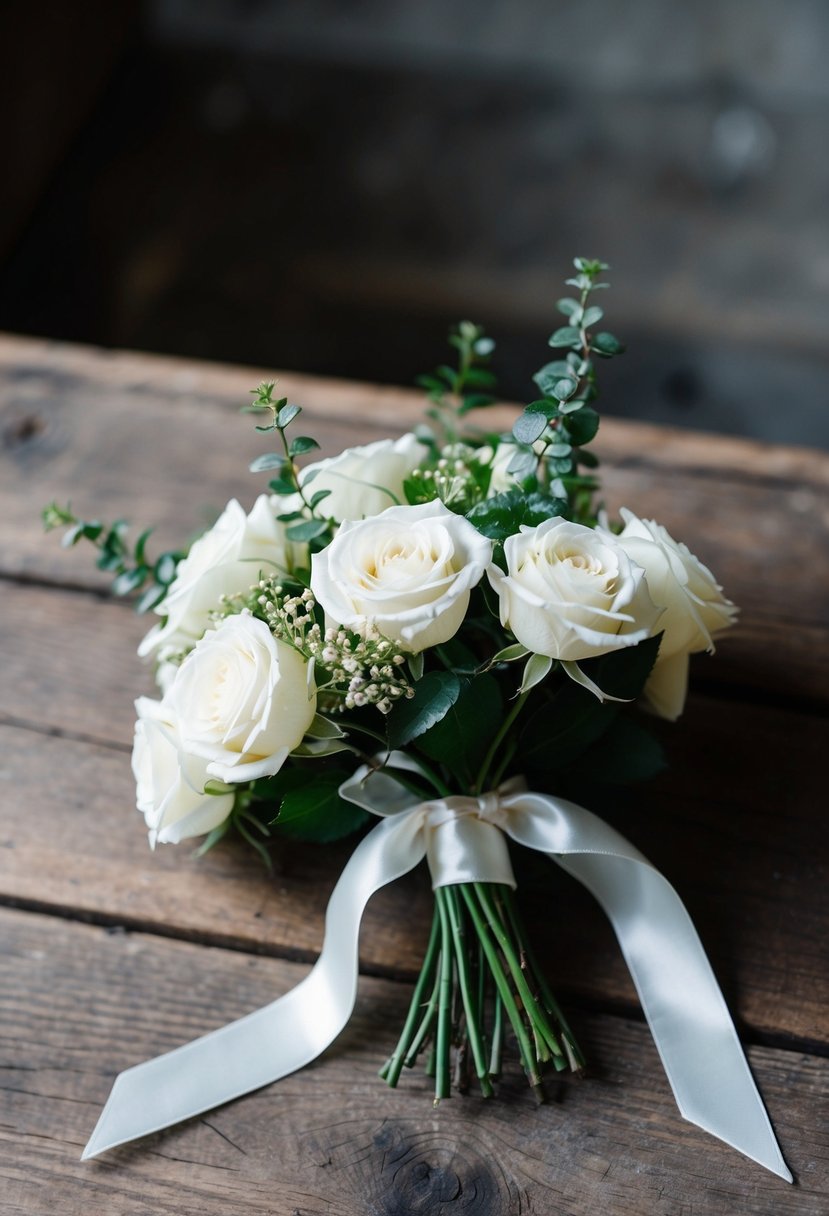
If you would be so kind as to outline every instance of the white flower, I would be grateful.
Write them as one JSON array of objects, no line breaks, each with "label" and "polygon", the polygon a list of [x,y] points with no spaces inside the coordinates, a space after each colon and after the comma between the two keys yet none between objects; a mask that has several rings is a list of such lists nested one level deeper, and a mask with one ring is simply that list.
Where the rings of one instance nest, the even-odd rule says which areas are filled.
[{"label": "white flower", "polygon": [[247,517],[237,500],[231,500],[214,526],[194,542],[186,558],[179,564],[175,579],[154,611],[167,619],[150,630],[141,643],[138,654],[144,657],[163,648],[166,653],[190,649],[202,635],[209,624],[209,612],[218,608],[221,596],[242,593],[257,581],[260,575],[290,569],[293,557],[292,548],[286,540],[284,526],[275,519],[273,503],[268,495],[260,495]]},{"label": "white flower", "polygon": [[331,620],[363,634],[373,627],[380,633],[414,654],[450,639],[460,627],[467,609],[471,589],[478,583],[491,556],[493,545],[468,522],[436,500],[423,505],[392,507],[371,519],[343,524],[330,546],[312,558],[311,589]]},{"label": "white flower", "polygon": [[302,739],[315,714],[316,696],[312,670],[304,658],[288,644],[275,639],[265,622],[245,612],[225,618],[216,629],[208,630],[183,662],[164,700],[176,714],[184,748],[207,761],[206,773],[226,782],[241,782],[275,774]]},{"label": "white flower", "polygon": [[504,546],[508,569],[507,575],[493,565],[488,568],[488,578],[499,597],[501,621],[529,651],[566,662],[577,662],[623,647],[635,645],[651,635],[659,613],[649,597],[642,568],[635,564],[612,536],[601,534],[583,525],[552,518],[534,527],[522,526],[520,533],[507,539]]},{"label": "white flower", "polygon": [[654,602],[664,610],[658,625],[664,632],[656,664],[644,690],[645,702],[660,716],[675,720],[683,710],[687,689],[689,654],[704,650],[713,651],[713,637],[734,623],[738,609],[722,593],[711,572],[681,543],[675,541],[664,527],[654,521],[640,519],[624,508],[621,513],[625,526],[617,541],[634,561],[645,570],[649,591]]},{"label": "white flower", "polygon": [[149,832],[150,845],[154,848],[157,843],[176,843],[186,838],[206,834],[223,823],[233,809],[234,793],[229,787],[225,794],[205,794],[204,789],[209,777],[205,760],[183,750],[175,714],[169,705],[141,697],[135,704],[138,717],[135,728],[132,767],[136,783],[137,807],[144,816]]},{"label": "white flower", "polygon": [[340,522],[375,516],[391,506],[405,501],[403,483],[428,454],[428,449],[409,433],[396,440],[386,439],[366,445],[346,449],[338,456],[307,465],[300,474],[300,481],[308,496],[327,489],[330,493],[319,505],[319,513]]}]

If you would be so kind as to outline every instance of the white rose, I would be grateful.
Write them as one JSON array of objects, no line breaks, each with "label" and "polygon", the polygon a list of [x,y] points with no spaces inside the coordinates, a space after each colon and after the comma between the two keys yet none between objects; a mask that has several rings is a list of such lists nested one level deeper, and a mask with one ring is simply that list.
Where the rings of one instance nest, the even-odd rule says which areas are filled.
[{"label": "white rose", "polygon": [[337,521],[354,520],[378,515],[390,506],[405,502],[403,483],[428,454],[428,449],[410,432],[396,440],[387,439],[345,450],[337,456],[308,465],[301,472],[300,481],[310,495],[326,489],[331,493],[319,504],[319,513]]},{"label": "white rose", "polygon": [[209,612],[216,609],[223,594],[231,595],[246,591],[258,578],[261,573],[290,570],[293,556],[292,547],[286,540],[284,526],[275,519],[273,501],[266,495],[260,495],[247,517],[237,500],[231,500],[214,526],[194,542],[188,554],[179,565],[175,579],[154,611],[167,619],[150,630],[141,643],[138,654],[144,657],[163,648],[168,653],[191,648],[209,625]]},{"label": "white rose", "polygon": [[491,565],[487,574],[499,597],[501,621],[529,651],[566,662],[575,662],[638,643],[651,635],[660,612],[650,600],[642,568],[635,564],[614,538],[582,525],[554,518],[533,527],[522,526],[520,533],[508,538],[504,545],[508,574]]},{"label": "white rose", "polygon": [[169,705],[141,697],[135,704],[138,717],[135,728],[132,767],[136,783],[136,801],[148,827],[151,848],[158,843],[176,843],[186,838],[205,834],[222,824],[233,809],[234,793],[229,787],[225,794],[205,794],[204,789],[209,777],[205,760],[183,750],[175,714]]},{"label": "white rose", "polygon": [[343,524],[329,547],[312,557],[311,590],[331,620],[361,633],[372,627],[413,654],[446,641],[459,629],[467,609],[471,590],[480,580],[492,554],[492,544],[467,521],[437,500],[423,505],[393,507],[370,519]]},{"label": "white rose", "polygon": [[241,782],[275,774],[303,737],[315,714],[316,694],[312,671],[304,658],[288,644],[275,639],[266,623],[246,612],[226,617],[216,629],[208,630],[183,662],[165,699],[176,714],[184,748],[207,761],[206,773],[226,782]]},{"label": "white rose", "polygon": [[644,691],[646,703],[660,716],[674,721],[683,710],[687,690],[689,654],[704,650],[713,651],[713,637],[734,623],[737,609],[722,593],[711,572],[681,543],[674,540],[664,527],[651,520],[642,520],[624,508],[621,512],[626,527],[616,539],[633,560],[645,570],[649,590],[654,602],[664,610],[658,626],[664,633],[656,663]]}]

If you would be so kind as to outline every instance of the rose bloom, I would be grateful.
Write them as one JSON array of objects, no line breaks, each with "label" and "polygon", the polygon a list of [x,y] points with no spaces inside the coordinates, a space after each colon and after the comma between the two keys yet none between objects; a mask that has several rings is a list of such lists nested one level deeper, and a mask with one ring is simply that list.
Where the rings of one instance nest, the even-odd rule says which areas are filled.
[{"label": "rose bloom", "polygon": [[248,516],[236,499],[230,501],[216,523],[193,544],[188,554],[179,564],[175,578],[154,611],[166,619],[151,630],[141,642],[138,653],[143,657],[153,653],[164,655],[191,648],[209,625],[209,612],[216,609],[222,595],[242,593],[257,581],[261,573],[291,570],[294,555],[293,547],[286,541],[284,525],[276,521],[273,501],[266,495],[260,495]]},{"label": "rose bloom", "polygon": [[520,533],[507,539],[504,548],[509,572],[505,574],[493,564],[486,573],[499,598],[501,621],[529,651],[563,661],[578,661],[636,644],[652,635],[660,612],[650,598],[642,569],[609,534],[602,534],[583,525],[553,518],[534,527],[522,526]]},{"label": "rose bloom", "polygon": [[148,827],[150,844],[153,849],[157,843],[176,843],[186,838],[205,834],[222,824],[233,810],[234,792],[229,786],[226,793],[206,794],[204,789],[209,777],[205,760],[183,750],[175,714],[169,705],[141,697],[135,704],[138,717],[135,728],[132,767],[136,783],[136,801]]},{"label": "rose bloom", "polygon": [[319,505],[320,513],[339,522],[375,516],[391,506],[405,501],[403,483],[428,454],[428,449],[409,433],[396,440],[386,439],[367,445],[348,448],[335,457],[310,464],[301,471],[300,481],[310,495],[324,489],[331,492]]},{"label": "rose bloom", "polygon": [[248,781],[277,773],[292,750],[299,745],[316,712],[316,693],[312,671],[303,656],[286,643],[276,640],[266,623],[245,612],[228,617],[204,635],[180,667],[165,699],[177,718],[184,748],[205,760],[207,774],[229,783]]},{"label": "rose bloom", "polygon": [[480,580],[492,553],[492,544],[465,519],[453,513],[437,499],[424,505],[393,507],[370,519],[343,524],[331,544],[312,558],[311,590],[332,621],[361,633],[372,627],[413,654],[448,640],[456,633],[465,617],[471,590]]},{"label": "rose bloom", "polygon": [[658,626],[664,632],[656,663],[644,691],[645,701],[654,712],[674,721],[683,711],[687,691],[689,655],[702,650],[714,651],[713,637],[734,623],[738,610],[722,593],[711,572],[681,543],[674,540],[664,527],[654,521],[640,519],[624,508],[620,513],[626,527],[616,539],[633,561],[645,570],[649,590],[654,602],[664,610]]}]

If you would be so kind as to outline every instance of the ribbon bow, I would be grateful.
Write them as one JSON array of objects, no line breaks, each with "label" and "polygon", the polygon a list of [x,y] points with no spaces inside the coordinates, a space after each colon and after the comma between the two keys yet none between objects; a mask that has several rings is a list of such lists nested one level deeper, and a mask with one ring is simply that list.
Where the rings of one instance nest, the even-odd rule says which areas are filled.
[{"label": "ribbon bow", "polygon": [[681,1114],[787,1181],[792,1182],[721,993],[690,917],[672,886],[630,843],[594,814],[567,800],[530,792],[515,780],[480,798],[457,796],[422,803],[394,778],[388,769],[418,771],[408,756],[392,753],[381,771],[361,769],[340,788],[341,796],[382,818],[350,857],[328,903],[323,949],[313,969],[295,988],[266,1007],[168,1053],[119,1074],[82,1159],[194,1116],[299,1070],[324,1051],[348,1023],[357,994],[359,922],[371,895],[427,858],[434,886],[476,881],[515,885],[505,837],[543,853],[591,890],[612,922]]}]

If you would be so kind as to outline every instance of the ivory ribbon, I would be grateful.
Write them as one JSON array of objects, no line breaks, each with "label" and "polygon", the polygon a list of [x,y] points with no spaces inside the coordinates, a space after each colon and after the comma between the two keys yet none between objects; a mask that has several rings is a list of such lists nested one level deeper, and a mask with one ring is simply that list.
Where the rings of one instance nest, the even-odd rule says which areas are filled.
[{"label": "ivory ribbon", "polygon": [[327,1048],[348,1022],[357,994],[359,926],[370,895],[428,858],[434,887],[472,880],[515,885],[504,835],[549,857],[593,892],[613,924],[681,1114],[790,1183],[793,1178],[785,1164],[723,998],[691,920],[673,888],[632,845],[598,817],[572,802],[518,789],[515,781],[481,798],[456,796],[420,803],[389,773],[389,768],[414,769],[413,762],[401,754],[391,754],[385,771],[359,770],[341,789],[341,796],[383,818],[356,848],[337,883],[328,906],[322,951],[310,974],[288,993],[262,1009],[164,1055],[119,1074],[82,1159],[185,1120],[281,1078],[311,1062]]}]

